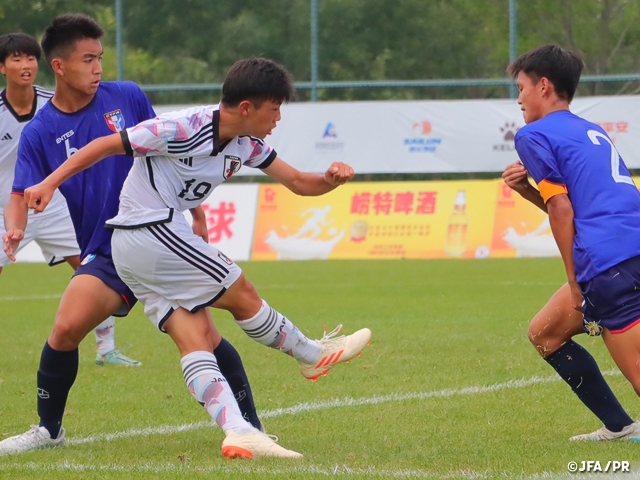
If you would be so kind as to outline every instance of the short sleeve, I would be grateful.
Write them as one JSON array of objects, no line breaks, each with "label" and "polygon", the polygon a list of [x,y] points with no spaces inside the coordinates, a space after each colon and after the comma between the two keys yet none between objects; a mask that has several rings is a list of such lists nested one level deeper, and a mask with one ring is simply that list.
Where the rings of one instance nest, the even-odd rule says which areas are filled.
[{"label": "short sleeve", "polygon": [[264,169],[271,165],[277,156],[276,151],[270,146],[261,140],[251,137],[245,137],[248,141],[251,149],[251,153],[248,159],[243,163],[248,166],[255,168]]},{"label": "short sleeve", "polygon": [[566,182],[560,171],[555,157],[544,140],[537,137],[531,134],[520,135],[516,135],[515,146],[517,152],[523,164],[538,186],[545,203],[552,197],[559,194],[567,194]]},{"label": "short sleeve", "polygon": [[44,170],[42,164],[42,152],[40,148],[35,147],[31,138],[23,134],[20,139],[18,149],[18,154],[14,172],[14,179],[12,189],[12,193],[23,194],[24,190],[42,181],[46,178],[47,174]]},{"label": "short sleeve", "polygon": [[159,156],[166,156],[178,158],[189,156],[209,155],[213,148],[213,126],[210,115],[203,109],[191,109],[186,111],[168,113],[152,119],[144,121],[133,127],[127,129],[122,133],[123,143],[128,155],[136,157]]}]

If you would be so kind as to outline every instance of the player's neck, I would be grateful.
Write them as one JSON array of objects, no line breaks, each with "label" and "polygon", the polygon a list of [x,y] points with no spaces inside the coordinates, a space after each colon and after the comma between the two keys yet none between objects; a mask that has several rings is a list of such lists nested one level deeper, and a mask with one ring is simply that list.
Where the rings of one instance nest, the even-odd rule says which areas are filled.
[{"label": "player's neck", "polygon": [[61,82],[57,82],[54,95],[51,100],[54,106],[61,111],[67,113],[73,113],[79,111],[90,103],[96,94],[89,95],[71,88],[70,88]]},{"label": "player's neck", "polygon": [[234,112],[221,105],[219,112],[220,117],[219,124],[219,140],[221,144],[237,136],[244,134],[243,130],[242,119]]},{"label": "player's neck", "polygon": [[35,91],[32,85],[25,86],[8,83],[5,92],[7,100],[17,115],[24,115],[28,114],[32,111],[35,94]]},{"label": "player's neck", "polygon": [[549,102],[545,107],[543,116],[546,116],[552,113],[560,111],[569,111],[569,102],[565,100],[556,97],[554,100]]}]

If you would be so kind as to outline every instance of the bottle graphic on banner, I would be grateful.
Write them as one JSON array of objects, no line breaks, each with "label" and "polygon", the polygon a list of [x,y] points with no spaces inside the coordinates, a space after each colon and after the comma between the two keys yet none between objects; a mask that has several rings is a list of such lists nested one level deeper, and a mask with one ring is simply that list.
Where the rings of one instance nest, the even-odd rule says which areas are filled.
[{"label": "bottle graphic on banner", "polygon": [[467,245],[468,217],[466,211],[466,192],[460,189],[457,193],[452,214],[449,218],[447,226],[447,232],[445,244],[445,254],[452,256],[460,256],[467,250]]}]

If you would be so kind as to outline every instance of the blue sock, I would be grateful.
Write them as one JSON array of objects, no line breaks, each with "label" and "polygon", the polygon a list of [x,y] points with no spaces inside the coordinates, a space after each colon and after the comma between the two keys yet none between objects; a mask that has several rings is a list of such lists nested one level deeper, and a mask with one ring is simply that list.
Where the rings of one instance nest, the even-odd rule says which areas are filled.
[{"label": "blue sock", "polygon": [[38,397],[37,402],[40,421],[39,425],[45,427],[49,432],[52,439],[58,438],[68,394],[75,380],[78,369],[78,349],[66,352],[54,350],[47,342],[42,351],[37,377],[37,387]]},{"label": "blue sock", "polygon": [[619,432],[626,426],[634,422],[620,404],[603,377],[595,360],[588,351],[571,339],[557,350],[547,357],[545,359],[556,371],[563,380],[568,384],[584,405],[596,415],[608,429],[614,432]]},{"label": "blue sock", "polygon": [[222,374],[226,379],[235,397],[244,419],[257,429],[261,430],[261,424],[255,406],[250,385],[241,358],[234,346],[224,338],[213,352],[216,358],[219,369]]}]

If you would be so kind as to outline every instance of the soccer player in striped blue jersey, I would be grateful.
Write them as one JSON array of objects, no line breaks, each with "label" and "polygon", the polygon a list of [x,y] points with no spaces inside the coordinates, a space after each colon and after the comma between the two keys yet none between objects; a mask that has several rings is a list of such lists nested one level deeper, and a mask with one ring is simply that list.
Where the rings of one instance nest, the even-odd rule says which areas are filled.
[{"label": "soccer player in striped blue jersey", "polygon": [[[4,216],[4,207],[9,203],[17,158],[18,144],[22,130],[35,115],[49,100],[53,96],[53,92],[34,85],[41,53],[41,49],[35,38],[23,33],[0,35],[0,70],[6,78],[6,88],[0,94],[0,215]],[[28,220],[29,227],[24,233],[24,237],[20,243],[20,249],[34,241],[40,246],[46,259],[51,266],[66,262],[76,270],[80,264],[80,250],[77,243],[73,226],[64,197],[56,192],[52,210],[44,215],[35,215],[29,211]],[[98,349],[96,363],[100,365],[110,364],[132,366],[140,366],[140,363],[125,356],[115,348],[115,318],[111,316],[94,330]],[[0,272],[10,261],[6,254],[0,252]],[[4,228],[0,225],[0,237],[5,234]]]},{"label": "soccer player in striped blue jersey", "polygon": [[[0,441],[0,455],[61,445],[66,437],[62,419],[68,395],[78,371],[78,346],[87,333],[111,315],[126,316],[136,301],[134,294],[117,275],[111,255],[111,231],[105,228],[105,221],[117,214],[119,194],[133,161],[130,157],[122,155],[111,157],[61,186],[60,191],[66,199],[81,252],[82,261],[62,297],[52,331],[42,351],[37,381],[39,425],[23,434]],[[24,129],[19,146],[11,201],[5,210],[7,233],[4,237],[4,249],[11,259],[17,249],[27,223],[27,208],[22,196],[25,189],[39,182],[82,147],[93,140],[119,131],[156,116],[144,93],[132,82],[101,82],[102,28],[90,17],[80,14],[66,14],[55,18],[45,32],[42,42],[44,54],[56,77],[55,95]],[[242,413],[253,426],[260,427],[251,392],[240,358],[233,346],[219,335],[211,322],[211,328],[200,332],[209,352],[218,356],[220,369],[227,378]],[[206,230],[203,211],[194,210],[194,229],[201,233]]]},{"label": "soccer player in striped blue jersey", "polygon": [[[510,165],[503,176],[508,185],[549,214],[550,224],[564,263],[568,281],[533,320],[529,330],[529,337],[545,359],[569,385],[583,403],[603,422],[604,426],[592,433],[574,436],[571,440],[640,440],[640,423],[632,420],[609,389],[591,355],[571,338],[585,329],[591,334],[601,333],[606,346],[621,371],[640,396],[640,297],[637,287],[640,283],[640,194],[613,143],[601,127],[571,113],[569,107],[580,79],[583,63],[578,55],[554,45],[547,45],[533,50],[516,59],[506,70],[516,79],[520,93],[518,99],[526,124],[516,135],[515,146],[523,165]],[[527,171],[538,187],[537,191],[527,180]]]}]

